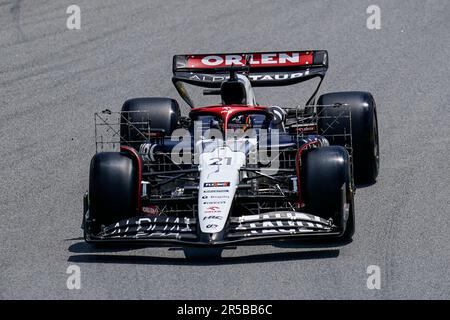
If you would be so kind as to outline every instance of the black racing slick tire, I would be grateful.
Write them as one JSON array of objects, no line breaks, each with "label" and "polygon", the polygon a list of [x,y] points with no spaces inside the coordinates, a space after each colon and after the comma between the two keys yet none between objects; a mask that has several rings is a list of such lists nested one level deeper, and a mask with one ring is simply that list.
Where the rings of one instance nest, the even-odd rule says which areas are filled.
[{"label": "black racing slick tire", "polygon": [[168,98],[151,97],[149,98],[137,98],[126,100],[122,107],[121,129],[120,127],[122,144],[127,144],[136,147],[143,141],[147,140],[153,134],[169,135],[177,128],[181,114],[179,106],[176,100]]},{"label": "black racing slick tire", "polygon": [[103,152],[97,154],[92,158],[90,167],[89,188],[89,219],[91,226],[90,233],[96,233],[100,231],[101,226],[105,226],[119,221],[128,217],[132,217],[136,214],[138,194],[138,172],[133,160],[128,154],[117,152]]},{"label": "black racing slick tire", "polygon": [[[367,92],[362,92],[353,91],[349,92],[342,92],[328,93],[319,97],[317,104],[319,134],[323,135],[331,142],[329,144],[345,146],[350,141],[339,135],[345,132],[350,132],[351,127],[353,170],[355,183],[359,185],[375,183],[379,170],[379,147],[378,128],[376,106],[373,96]],[[345,108],[350,108],[351,114],[351,124],[348,118],[338,117],[344,113]],[[335,107],[322,107],[333,105]]]},{"label": "black racing slick tire", "polygon": [[303,202],[305,203],[306,211],[314,215],[319,216],[325,219],[333,219],[334,224],[338,225],[343,225],[343,206],[345,201],[349,206],[349,215],[346,224],[344,238],[351,238],[354,232],[354,219],[352,183],[349,156],[348,152],[344,147],[338,146],[328,146],[309,150],[302,157],[301,188]]}]

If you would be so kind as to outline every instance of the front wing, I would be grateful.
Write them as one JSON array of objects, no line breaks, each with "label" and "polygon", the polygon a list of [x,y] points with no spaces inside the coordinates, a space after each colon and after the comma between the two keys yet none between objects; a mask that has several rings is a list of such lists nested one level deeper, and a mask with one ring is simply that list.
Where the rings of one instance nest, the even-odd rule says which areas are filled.
[{"label": "front wing", "polygon": [[253,215],[230,217],[223,232],[211,234],[200,232],[197,219],[185,217],[181,218],[162,216],[139,216],[123,220],[105,227],[97,234],[90,234],[88,212],[87,210],[84,228],[86,241],[94,243],[99,242],[134,243],[149,244],[156,243],[179,244],[189,246],[220,246],[252,241],[263,241],[292,238],[340,237],[344,232],[349,209],[344,207],[344,218],[341,226],[334,225],[330,220],[326,220],[320,217],[305,213],[293,211],[270,212],[258,215]]}]

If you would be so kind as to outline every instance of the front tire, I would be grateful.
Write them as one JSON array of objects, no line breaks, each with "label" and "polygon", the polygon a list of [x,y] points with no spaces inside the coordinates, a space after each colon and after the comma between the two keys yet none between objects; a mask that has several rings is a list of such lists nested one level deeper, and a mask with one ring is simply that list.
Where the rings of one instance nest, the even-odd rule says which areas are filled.
[{"label": "front tire", "polygon": [[342,238],[349,239],[354,235],[354,219],[352,183],[350,167],[349,155],[346,149],[340,146],[329,146],[308,150],[302,157],[302,165],[301,186],[302,198],[308,212],[326,219],[333,219],[334,224],[339,225],[343,225],[342,216],[344,201],[350,205],[349,216],[346,223],[345,232]]},{"label": "front tire", "polygon": [[138,194],[138,173],[132,158],[125,153],[113,152],[104,152],[94,155],[91,161],[89,184],[89,231],[85,227],[85,232],[96,234],[100,231],[102,227],[132,216],[136,214]]}]

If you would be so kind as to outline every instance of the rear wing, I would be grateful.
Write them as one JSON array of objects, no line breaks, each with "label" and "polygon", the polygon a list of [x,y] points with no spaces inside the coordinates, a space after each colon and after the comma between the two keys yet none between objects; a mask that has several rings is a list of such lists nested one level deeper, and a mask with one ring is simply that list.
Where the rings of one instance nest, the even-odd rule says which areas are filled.
[{"label": "rear wing", "polygon": [[309,50],[311,51],[267,52],[244,53],[210,54],[176,55],[173,58],[173,82],[179,93],[187,103],[193,106],[192,102],[188,96],[182,83],[186,83],[197,86],[208,88],[219,88],[222,82],[228,78],[232,69],[238,72],[245,73],[249,79],[253,87],[276,86],[284,86],[298,83],[318,77],[321,79],[319,86],[328,68],[328,54],[326,50]]}]

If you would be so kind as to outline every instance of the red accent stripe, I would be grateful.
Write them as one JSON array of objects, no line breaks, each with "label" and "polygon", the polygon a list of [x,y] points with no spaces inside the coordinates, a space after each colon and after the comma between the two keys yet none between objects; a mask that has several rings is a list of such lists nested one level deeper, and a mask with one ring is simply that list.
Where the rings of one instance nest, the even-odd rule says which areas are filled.
[{"label": "red accent stripe", "polygon": [[310,147],[314,145],[319,146],[322,144],[320,142],[316,140],[317,141],[312,141],[305,144],[301,146],[298,150],[296,154],[296,165],[297,183],[298,203],[299,206],[303,208],[304,204],[301,193],[301,188],[300,167],[300,158],[303,151],[310,148]]},{"label": "red accent stripe", "polygon": [[141,199],[142,187],[142,170],[143,166],[142,164],[142,160],[138,153],[134,148],[127,146],[120,146],[120,150],[124,152],[128,152],[129,153],[136,159],[138,167],[138,190],[137,207],[137,211],[138,213],[142,212],[142,203]]}]

